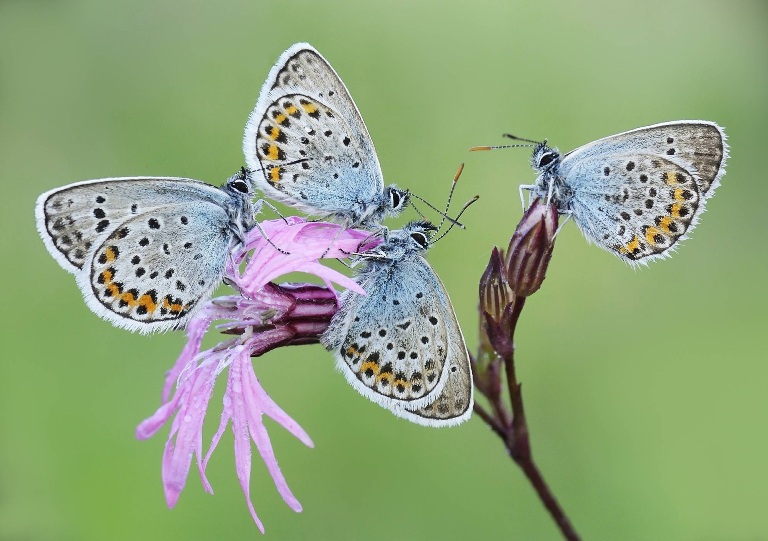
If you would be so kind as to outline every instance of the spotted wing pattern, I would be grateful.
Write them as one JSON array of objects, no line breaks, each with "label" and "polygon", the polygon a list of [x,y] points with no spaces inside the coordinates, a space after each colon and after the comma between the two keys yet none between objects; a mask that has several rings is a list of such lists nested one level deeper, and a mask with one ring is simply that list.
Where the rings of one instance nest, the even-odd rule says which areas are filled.
[{"label": "spotted wing pattern", "polygon": [[713,194],[724,172],[727,149],[723,130],[713,123],[691,121],[668,123],[642,128],[596,141],[569,153],[563,159],[560,172],[573,194],[571,205],[574,219],[589,240],[610,251],[631,264],[644,263],[653,259],[668,256],[695,226],[708,198]]},{"label": "spotted wing pattern", "polygon": [[36,206],[36,219],[39,232],[51,254],[65,270],[76,273],[83,268],[88,254],[96,245],[100,244],[124,221],[139,214],[152,212],[155,208],[170,204],[193,203],[201,200],[224,206],[228,196],[218,188],[196,180],[170,177],[132,177],[128,178],[110,178],[76,183],[44,193],[38,198]]},{"label": "spotted wing pattern", "polygon": [[410,421],[429,426],[450,426],[470,417],[472,405],[472,385],[468,353],[454,312],[444,287],[424,258],[415,253],[401,260],[369,261],[360,283],[368,295],[363,296],[347,291],[342,298],[342,306],[323,338],[323,344],[335,353],[338,365],[350,383],[363,395]]},{"label": "spotted wing pattern", "polygon": [[233,235],[227,208],[232,204],[231,196],[220,189],[202,182],[181,178],[134,177],[102,179],[82,182],[47,192],[38,198],[36,209],[37,226],[47,248],[62,267],[73,273],[88,305],[96,314],[119,327],[145,332],[178,328],[186,323],[200,299],[209,295],[220,282],[229,245]]},{"label": "spotted wing pattern", "polygon": [[287,50],[272,69],[246,126],[244,141],[244,151],[247,164],[260,188],[269,196],[311,214],[342,218],[349,222],[369,213],[371,205],[378,205],[383,191],[383,178],[372,140],[357,108],[345,86],[328,62],[308,44],[300,43]]},{"label": "spotted wing pattern", "polygon": [[[151,214],[142,214],[125,221],[94,251],[88,274],[89,283],[81,287],[90,287],[93,295],[88,297],[90,308],[119,326],[129,326],[133,323],[182,323],[195,307],[200,299],[208,296],[221,281],[232,235],[226,211],[219,206],[204,202],[197,202],[193,205],[171,205],[154,209]],[[95,306],[94,299],[101,304]]]}]

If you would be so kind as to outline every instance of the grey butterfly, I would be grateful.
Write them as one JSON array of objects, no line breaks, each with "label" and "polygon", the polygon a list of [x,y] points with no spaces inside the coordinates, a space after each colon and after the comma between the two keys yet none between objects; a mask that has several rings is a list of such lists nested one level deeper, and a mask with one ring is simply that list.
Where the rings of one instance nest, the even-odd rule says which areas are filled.
[{"label": "grey butterfly", "polygon": [[382,173],[374,146],[364,122],[346,87],[329,63],[312,46],[298,42],[283,53],[270,72],[246,125],[243,148],[247,165],[257,185],[265,195],[309,214],[337,221],[348,227],[378,226],[385,217],[400,213],[408,203],[409,193],[394,186],[384,187]]},{"label": "grey butterfly", "polygon": [[219,188],[192,179],[165,177],[108,178],[79,182],[46,192],[38,198],[35,210],[38,231],[50,253],[64,269],[74,274],[88,306],[95,313],[118,327],[141,332],[161,331],[183,327],[201,304],[221,282],[227,258],[235,246],[244,241],[245,235],[254,226],[256,209],[251,200],[254,192],[242,169]]},{"label": "grey butterfly", "polygon": [[473,385],[468,353],[463,336],[446,290],[423,256],[429,245],[429,234],[437,228],[426,222],[411,222],[402,229],[390,232],[385,241],[374,250],[360,255],[363,266],[355,278],[367,293],[363,296],[348,290],[342,295],[341,306],[321,339],[326,348],[334,353],[338,367],[351,385],[363,395],[403,418],[422,425],[439,427],[459,424],[471,416],[473,404]]},{"label": "grey butterfly", "polygon": [[544,143],[537,144],[532,155],[532,165],[538,174],[535,184],[521,187],[540,197],[549,197],[561,213],[571,216],[587,239],[633,265],[669,256],[696,226],[708,200],[714,193],[724,173],[728,150],[724,130],[713,122],[693,120],[670,122],[639,128],[595,141],[562,155]]}]

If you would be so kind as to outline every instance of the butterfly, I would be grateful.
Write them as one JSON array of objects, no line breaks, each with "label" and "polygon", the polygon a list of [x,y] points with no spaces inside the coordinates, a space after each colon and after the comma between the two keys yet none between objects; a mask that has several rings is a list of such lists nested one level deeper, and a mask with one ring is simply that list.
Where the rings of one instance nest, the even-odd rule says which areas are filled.
[{"label": "butterfly", "polygon": [[655,259],[668,257],[696,226],[708,200],[714,193],[724,173],[728,150],[724,130],[713,122],[694,120],[668,122],[635,129],[594,141],[565,154],[543,143],[535,143],[531,164],[538,175],[534,184],[521,187],[557,206],[559,213],[572,217],[587,239],[632,265],[644,264]]},{"label": "butterfly", "polygon": [[247,166],[253,175],[254,182],[265,195],[309,214],[336,221],[347,227],[377,227],[385,217],[399,214],[408,203],[409,193],[394,186],[384,187],[382,172],[373,143],[360,113],[343,82],[325,58],[307,43],[297,43],[284,52],[271,70],[246,125],[243,146]]},{"label": "butterfly", "polygon": [[425,259],[424,254],[430,245],[430,233],[437,229],[429,222],[411,222],[400,230],[392,231],[376,249],[359,255],[362,266],[355,279],[366,292],[366,296],[347,290],[342,294],[341,305],[320,341],[334,354],[338,367],[351,385],[363,395],[401,417],[421,425],[438,427],[455,425],[469,419],[473,405],[473,386],[468,351],[452,305],[443,284]]},{"label": "butterfly", "polygon": [[167,177],[108,178],[79,182],[46,192],[37,199],[35,210],[37,228],[48,251],[63,268],[73,274],[89,308],[95,313],[118,327],[141,332],[163,331],[183,327],[200,305],[221,282],[227,259],[234,248],[244,241],[246,233],[256,225],[253,190],[245,172],[241,170],[220,188],[192,179]]}]

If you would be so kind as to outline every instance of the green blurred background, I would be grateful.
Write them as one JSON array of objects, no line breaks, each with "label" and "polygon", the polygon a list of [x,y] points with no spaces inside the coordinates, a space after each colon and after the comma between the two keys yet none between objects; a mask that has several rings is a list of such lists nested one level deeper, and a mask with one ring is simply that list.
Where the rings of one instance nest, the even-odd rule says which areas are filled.
[{"label": "green blurred background", "polygon": [[[221,442],[209,471],[217,495],[204,495],[195,468],[175,510],[165,508],[159,468],[167,429],[150,441],[134,440],[134,426],[158,407],[162,380],[185,341],[180,332],[148,337],[117,330],[88,311],[73,280],[47,253],[34,228],[33,205],[38,193],[75,181],[98,177],[154,174],[197,178],[218,184],[242,165],[242,129],[269,69],[283,50],[296,41],[310,41],[332,62],[355,98],[375,142],[386,178],[440,204],[459,162],[467,162],[456,200],[482,195],[466,217],[467,231],[455,231],[430,252],[430,260],[450,291],[471,350],[477,345],[476,284],[494,244],[505,246],[521,212],[516,186],[533,181],[528,149],[468,154],[469,146],[501,143],[505,131],[550,141],[564,151],[604,136],[651,123],[677,119],[709,119],[724,125],[732,145],[728,173],[694,236],[672,258],[637,272],[585,241],[572,223],[561,232],[545,286],[528,304],[518,330],[518,361],[535,455],[555,493],[584,539],[768,540],[766,289],[765,131],[768,124],[768,8],[765,2],[671,0],[640,3],[471,2],[213,1],[0,0],[0,144],[3,349],[0,364],[0,540],[258,539],[234,473],[231,434]],[[495,435],[477,418],[455,429],[430,430],[400,420],[352,391],[319,345],[277,351],[254,361],[257,374],[270,395],[311,434],[317,448],[308,449],[272,422],[267,424],[282,469],[305,511],[296,515],[282,502],[261,462],[254,458],[253,501],[271,539],[558,539],[558,533],[520,471],[511,462]],[[208,438],[218,421],[217,397]]]}]

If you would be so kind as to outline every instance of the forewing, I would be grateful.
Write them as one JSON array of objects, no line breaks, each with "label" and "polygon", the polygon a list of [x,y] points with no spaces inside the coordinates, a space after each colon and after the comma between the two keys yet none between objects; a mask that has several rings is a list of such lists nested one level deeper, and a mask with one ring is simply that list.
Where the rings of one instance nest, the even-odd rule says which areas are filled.
[{"label": "forewing", "polygon": [[203,200],[155,208],[123,222],[91,253],[88,272],[79,274],[78,282],[89,306],[96,313],[119,327],[147,332],[182,327],[202,300],[208,297],[221,281],[232,235],[226,210],[219,206]]},{"label": "forewing", "polygon": [[573,189],[572,210],[575,221],[588,239],[632,264],[643,262],[667,255],[695,226],[704,204],[696,178],[679,164],[658,156],[643,154],[595,156],[576,162],[568,173],[567,183]]},{"label": "forewing", "polygon": [[728,154],[725,134],[722,128],[713,122],[694,120],[669,122],[640,128],[604,138],[575,149],[564,156],[561,167],[561,172],[568,177],[570,169],[580,162],[610,155],[621,155],[644,154],[660,156],[680,166],[696,180],[699,194],[705,199],[713,194],[725,170],[725,164]]},{"label": "forewing", "polygon": [[346,87],[328,62],[308,44],[296,44],[284,53],[272,69],[246,126],[244,141],[244,151],[247,163],[261,189],[271,197],[310,213],[324,215],[344,215],[357,204],[367,205],[379,198],[383,190],[383,179],[373,143],[361,116]]},{"label": "forewing", "polygon": [[444,372],[450,351],[449,318],[439,300],[434,273],[423,258],[413,255],[408,260],[380,262],[370,261],[360,283],[367,294],[363,296],[347,291],[342,298],[342,305],[324,336],[324,344],[335,353],[339,366],[349,381],[361,394],[390,409],[401,408],[406,404],[423,405],[433,401],[446,382]]},{"label": "forewing", "polygon": [[82,269],[90,251],[101,243],[123,222],[137,215],[165,205],[184,202],[207,201],[221,205],[226,204],[227,195],[216,187],[191,179],[164,177],[131,177],[127,178],[109,178],[80,182],[46,192],[38,198],[35,209],[37,228],[48,250],[61,266],[70,272],[77,273]]}]

